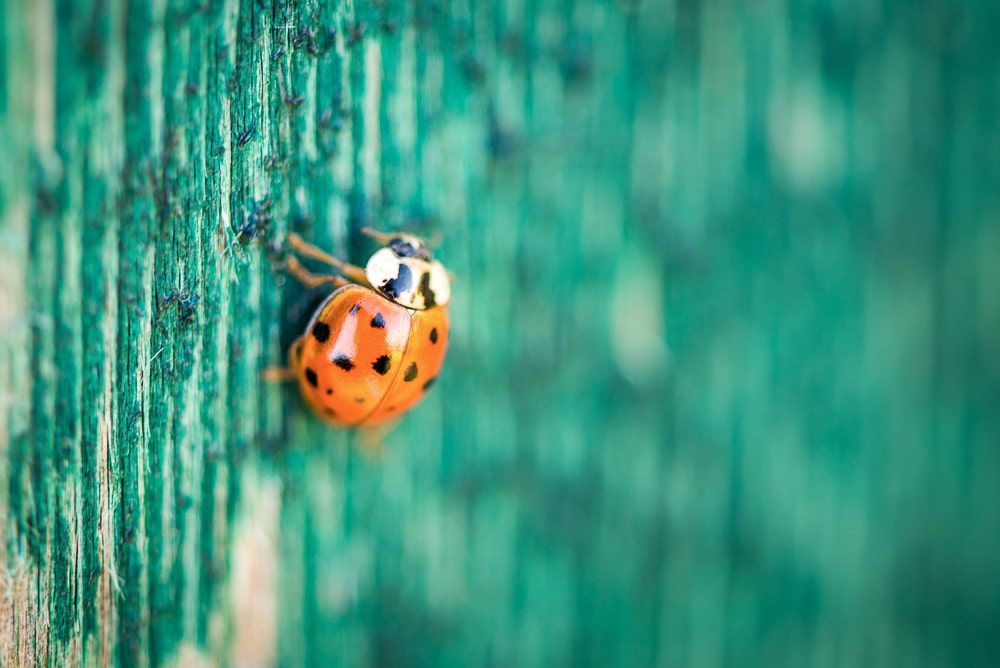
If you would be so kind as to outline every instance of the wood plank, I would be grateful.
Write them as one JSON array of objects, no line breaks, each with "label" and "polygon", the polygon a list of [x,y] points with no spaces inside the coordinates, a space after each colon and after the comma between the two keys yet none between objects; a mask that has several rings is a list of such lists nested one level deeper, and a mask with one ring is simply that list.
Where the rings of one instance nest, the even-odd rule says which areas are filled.
[{"label": "wood plank", "polygon": [[[994,3],[608,3],[592,0],[474,3],[199,0],[0,0],[0,464],[0,665],[995,665],[999,660],[1000,485],[1000,290],[1000,137]],[[295,388],[262,382],[260,370],[281,364],[325,290],[304,290],[279,269],[281,242],[290,230],[352,262],[363,263],[374,246],[359,232],[365,225],[440,238],[439,255],[455,275],[449,359],[432,395],[389,432],[376,436],[330,429],[307,412]]]}]

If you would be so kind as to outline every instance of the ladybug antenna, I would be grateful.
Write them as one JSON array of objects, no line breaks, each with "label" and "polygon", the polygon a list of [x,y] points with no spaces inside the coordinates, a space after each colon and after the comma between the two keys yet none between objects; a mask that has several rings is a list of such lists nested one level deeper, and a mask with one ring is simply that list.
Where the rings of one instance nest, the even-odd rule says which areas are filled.
[{"label": "ladybug antenna", "polygon": [[362,227],[360,232],[383,246],[390,246],[394,240],[402,238],[412,241],[416,241],[429,248],[436,248],[440,246],[442,242],[442,234],[437,230],[431,238],[424,238],[414,234],[402,232],[384,233],[373,230],[367,227]]},{"label": "ladybug antenna", "polygon": [[361,233],[367,236],[383,246],[388,246],[393,239],[398,237],[398,235],[378,232],[367,227],[360,228]]}]

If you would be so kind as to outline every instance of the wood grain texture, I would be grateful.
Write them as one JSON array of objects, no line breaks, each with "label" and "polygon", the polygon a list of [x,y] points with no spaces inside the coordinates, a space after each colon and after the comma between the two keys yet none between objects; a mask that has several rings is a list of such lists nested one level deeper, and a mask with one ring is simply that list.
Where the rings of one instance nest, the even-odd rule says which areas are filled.
[{"label": "wood grain texture", "polygon": [[[992,2],[725,3],[554,1],[453,2],[0,0],[0,534],[0,665],[863,666],[989,666],[1000,662],[1000,341],[1000,72],[991,31],[1000,14]],[[307,413],[295,388],[264,384],[259,370],[280,363],[323,291],[307,292],[285,279],[274,260],[289,229],[356,263],[373,250],[358,230],[365,224],[441,237],[440,257],[455,274],[449,359],[432,395],[390,432],[379,437],[331,429]]]}]

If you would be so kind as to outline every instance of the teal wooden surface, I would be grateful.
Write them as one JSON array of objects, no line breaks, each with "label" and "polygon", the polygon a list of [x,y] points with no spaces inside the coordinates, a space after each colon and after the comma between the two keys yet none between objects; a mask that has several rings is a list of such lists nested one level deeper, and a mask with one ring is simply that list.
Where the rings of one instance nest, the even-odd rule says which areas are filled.
[{"label": "teal wooden surface", "polygon": [[[854,666],[992,666],[1000,662],[1000,198],[1000,68],[993,42],[1000,9],[989,1],[692,3],[579,0],[477,3],[54,0],[0,1],[0,401],[0,661],[1,665]],[[290,229],[358,263],[373,249],[358,232],[365,224],[440,237],[440,256],[456,275],[450,357],[431,397],[385,435],[380,457],[362,454],[369,436],[329,429],[307,413],[294,390],[260,382],[259,370],[279,363],[321,292],[304,291],[283,276],[275,260]]]}]

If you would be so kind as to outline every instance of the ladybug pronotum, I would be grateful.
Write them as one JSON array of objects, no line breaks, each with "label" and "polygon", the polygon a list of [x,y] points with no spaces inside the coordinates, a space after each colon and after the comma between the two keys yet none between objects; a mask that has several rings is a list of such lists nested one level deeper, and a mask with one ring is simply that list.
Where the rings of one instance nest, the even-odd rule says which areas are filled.
[{"label": "ladybug pronotum", "polygon": [[316,310],[305,333],[292,344],[289,353],[290,374],[297,380],[304,400],[312,410],[328,422],[341,427],[370,426],[395,418],[421,401],[435,381],[443,363],[448,344],[450,284],[448,273],[421,238],[405,234],[385,234],[362,230],[384,246],[372,255],[364,269],[338,260],[290,233],[287,244],[300,254],[332,265],[345,277],[316,275],[306,271],[293,255],[286,259],[286,269],[309,287],[330,283],[339,287]]}]

